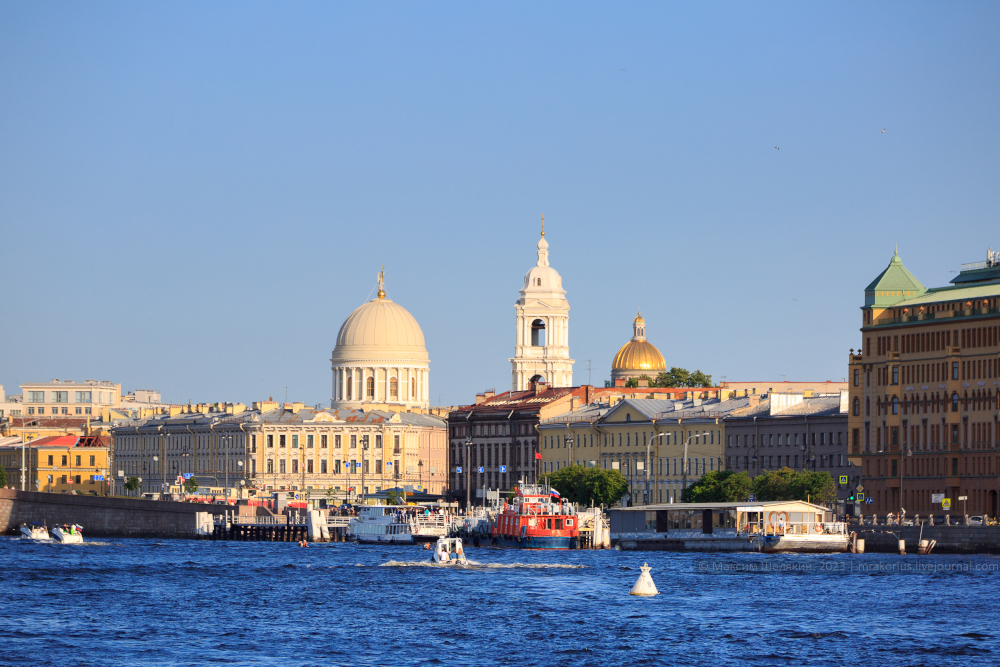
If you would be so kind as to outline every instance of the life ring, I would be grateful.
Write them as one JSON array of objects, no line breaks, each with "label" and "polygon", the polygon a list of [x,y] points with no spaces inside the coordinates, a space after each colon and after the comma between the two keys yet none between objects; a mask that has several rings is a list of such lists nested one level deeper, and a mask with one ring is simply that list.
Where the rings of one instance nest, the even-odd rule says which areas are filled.
[{"label": "life ring", "polygon": [[816,533],[822,533],[823,531],[822,525],[818,523],[814,525],[814,529]]}]

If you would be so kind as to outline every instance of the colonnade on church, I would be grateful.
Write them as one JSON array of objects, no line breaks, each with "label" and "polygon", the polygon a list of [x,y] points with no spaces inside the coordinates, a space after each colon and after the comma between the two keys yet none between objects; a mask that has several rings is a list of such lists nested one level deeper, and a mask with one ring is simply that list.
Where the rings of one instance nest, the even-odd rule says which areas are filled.
[{"label": "colonnade on church", "polygon": [[389,402],[429,404],[429,368],[409,365],[352,365],[334,366],[334,402]]}]

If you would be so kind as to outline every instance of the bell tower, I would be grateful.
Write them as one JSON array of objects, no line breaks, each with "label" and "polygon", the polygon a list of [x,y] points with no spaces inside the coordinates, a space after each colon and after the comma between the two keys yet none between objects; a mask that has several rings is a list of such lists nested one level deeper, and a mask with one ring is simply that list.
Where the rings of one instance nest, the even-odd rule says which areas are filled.
[{"label": "bell tower", "polygon": [[529,389],[533,381],[541,381],[552,387],[573,387],[572,370],[574,360],[569,357],[568,322],[570,307],[563,290],[559,273],[549,265],[548,243],[545,238],[543,217],[543,225],[540,239],[537,244],[537,263],[526,274],[520,296],[515,305],[516,325],[515,356],[510,359],[512,366],[512,389],[517,392]]}]

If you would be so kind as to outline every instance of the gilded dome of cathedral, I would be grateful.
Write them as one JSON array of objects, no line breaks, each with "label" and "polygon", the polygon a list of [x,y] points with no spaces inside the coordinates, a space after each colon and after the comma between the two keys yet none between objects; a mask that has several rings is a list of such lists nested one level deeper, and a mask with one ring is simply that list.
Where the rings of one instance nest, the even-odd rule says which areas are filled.
[{"label": "gilded dome of cathedral", "polygon": [[630,341],[622,346],[615,356],[612,365],[612,371],[640,371],[644,374],[648,373],[652,376],[655,373],[666,370],[666,364],[664,358],[657,348],[646,340],[644,333],[645,321],[639,313],[633,322],[634,335]]}]

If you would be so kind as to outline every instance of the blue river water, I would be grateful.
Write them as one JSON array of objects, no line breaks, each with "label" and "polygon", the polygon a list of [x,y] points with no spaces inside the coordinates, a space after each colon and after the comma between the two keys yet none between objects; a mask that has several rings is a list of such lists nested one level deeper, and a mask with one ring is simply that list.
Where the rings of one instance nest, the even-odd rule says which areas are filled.
[{"label": "blue river water", "polygon": [[[0,543],[3,583],[0,598],[0,665],[541,665],[963,665],[1000,663],[1000,558],[992,556],[798,555],[644,553],[605,551],[534,551],[468,548],[471,567],[454,569],[430,566],[429,553],[418,547],[317,544],[304,549],[294,544],[96,539],[82,545],[59,545],[2,537]],[[661,594],[647,599],[627,595],[645,560]]]}]

